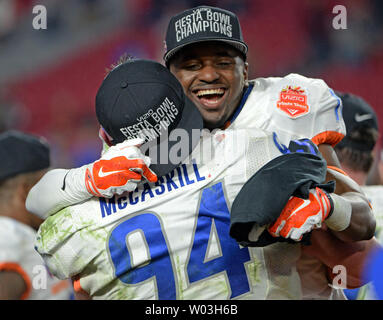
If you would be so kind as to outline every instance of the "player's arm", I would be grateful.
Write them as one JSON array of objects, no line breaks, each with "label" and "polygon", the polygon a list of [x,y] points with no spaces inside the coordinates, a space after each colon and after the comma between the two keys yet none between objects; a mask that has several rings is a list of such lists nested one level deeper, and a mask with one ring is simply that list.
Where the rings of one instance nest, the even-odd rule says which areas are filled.
[{"label": "player's arm", "polygon": [[309,194],[307,199],[303,199],[299,197],[295,196],[290,197],[279,216],[268,228],[269,233],[275,237],[280,237],[289,238],[296,241],[300,241],[306,233],[318,228],[325,224],[337,239],[348,242],[353,241],[367,240],[373,237],[375,230],[375,219],[368,201],[357,183],[344,174],[342,170],[335,166],[338,158],[331,158],[333,150],[331,146],[322,144],[317,149],[315,146],[314,150],[322,150],[323,156],[327,161],[327,165],[326,176],[322,176],[326,181],[335,180],[336,184],[335,190],[326,186],[316,187],[309,190]]},{"label": "player's arm", "polygon": [[19,273],[12,271],[0,271],[0,300],[18,300],[22,298],[24,294],[27,290],[27,286],[23,278]]},{"label": "player's arm", "polygon": [[374,235],[376,223],[373,213],[368,200],[363,193],[359,185],[340,170],[340,166],[335,152],[331,146],[327,144],[320,144],[319,149],[326,161],[328,167],[326,180],[336,180],[336,188],[334,194],[329,195],[333,198],[334,207],[332,215],[324,221],[337,238],[344,241],[354,241],[371,239]]},{"label": "player's arm", "polygon": [[150,163],[150,158],[143,155],[137,146],[143,141],[139,139],[133,139],[116,145],[111,147],[104,153],[100,159],[88,165],[69,170],[63,169],[54,169],[45,174],[42,178],[30,191],[26,200],[26,207],[28,211],[33,213],[44,219],[50,215],[70,205],[76,204],[86,200],[93,196],[110,198],[115,194],[120,194],[124,192],[130,192],[135,190],[139,182],[143,181],[156,182],[158,177],[149,169]]},{"label": "player's arm", "polygon": [[[330,215],[326,218],[325,223],[329,227],[336,237],[344,241],[354,241],[371,239],[374,235],[376,223],[371,208],[367,199],[364,195],[358,184],[339,170],[341,166],[333,147],[339,142],[341,137],[345,134],[345,126],[342,117],[342,100],[330,89],[323,82],[321,86],[322,94],[318,102],[317,115],[313,131],[313,141],[317,144],[320,151],[327,163],[328,170],[326,180],[336,180],[336,189],[334,193],[330,194],[334,206]],[[327,130],[332,127],[332,131]]]},{"label": "player's arm", "polygon": [[[341,99],[321,80],[315,80],[312,88],[314,93],[318,93],[317,102],[313,104],[312,112],[315,116],[311,133],[312,140],[317,146],[328,166],[326,181],[336,180],[336,189],[334,193],[324,194],[317,189],[310,191],[311,197],[310,206],[300,209],[300,199],[290,199],[277,221],[268,230],[274,236],[280,236],[298,241],[302,238],[303,234],[309,232],[325,223],[338,238],[344,241],[354,241],[372,239],[375,229],[375,219],[367,199],[355,181],[338,171],[341,166],[333,148],[344,136],[346,132],[341,110]],[[297,130],[305,128],[304,117],[301,124]]]}]

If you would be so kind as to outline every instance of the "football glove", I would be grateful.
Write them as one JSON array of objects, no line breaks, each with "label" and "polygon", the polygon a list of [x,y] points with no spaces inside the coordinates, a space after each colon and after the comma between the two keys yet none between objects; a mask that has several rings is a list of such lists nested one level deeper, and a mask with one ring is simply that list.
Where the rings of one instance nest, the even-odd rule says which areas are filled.
[{"label": "football glove", "polygon": [[150,158],[142,154],[138,147],[143,143],[143,139],[131,139],[123,142],[111,147],[104,153],[100,159],[87,166],[85,173],[85,184],[88,192],[93,195],[99,197],[105,197],[109,198],[116,194],[120,195],[125,192],[131,192],[135,190],[138,183],[144,180],[151,182],[157,182],[157,175],[152,171],[149,168],[151,162]]},{"label": "football glove", "polygon": [[333,206],[331,197],[323,190],[317,187],[314,189],[309,189],[309,199],[303,199],[298,197],[292,196],[287,203],[277,220],[268,227],[268,231],[272,236],[277,237],[289,238],[296,241],[300,241],[305,233],[311,232],[313,229],[322,227],[322,222],[327,218],[332,211]]}]

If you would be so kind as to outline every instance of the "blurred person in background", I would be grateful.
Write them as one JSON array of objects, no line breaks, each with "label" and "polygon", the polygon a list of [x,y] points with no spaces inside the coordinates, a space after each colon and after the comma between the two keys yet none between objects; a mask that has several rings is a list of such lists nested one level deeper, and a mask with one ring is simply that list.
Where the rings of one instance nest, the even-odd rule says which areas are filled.
[{"label": "blurred person in background", "polygon": [[377,142],[379,135],[378,120],[375,112],[371,106],[361,97],[348,93],[337,92],[337,95],[342,99],[343,107],[343,115],[346,126],[347,135],[334,148],[339,159],[343,170],[354,180],[360,185],[363,186],[367,184],[367,178],[375,160],[374,148]]},{"label": "blurred person in background", "polygon": [[[363,98],[350,93],[345,93],[337,92],[337,95],[342,99],[343,105],[343,116],[345,121],[347,134],[344,138],[335,148],[339,160],[344,171],[361,186],[363,191],[371,203],[377,223],[375,235],[380,244],[383,244],[383,235],[382,231],[383,223],[383,186],[379,185],[367,185],[368,176],[372,168],[375,158],[374,148],[376,145],[379,135],[378,119],[374,110]],[[374,299],[375,295],[371,284],[368,284],[359,289],[348,290],[344,291],[349,299]]]},{"label": "blurred person in background", "polygon": [[0,299],[14,300],[23,299],[37,300],[56,299],[69,299],[71,295],[70,283],[58,280],[48,273],[43,261],[34,248],[34,243],[36,232],[43,220],[27,211],[25,204],[25,200],[29,191],[48,169],[50,165],[50,148],[42,138],[17,131],[6,131],[0,135],[0,158],[2,162],[0,173]]}]

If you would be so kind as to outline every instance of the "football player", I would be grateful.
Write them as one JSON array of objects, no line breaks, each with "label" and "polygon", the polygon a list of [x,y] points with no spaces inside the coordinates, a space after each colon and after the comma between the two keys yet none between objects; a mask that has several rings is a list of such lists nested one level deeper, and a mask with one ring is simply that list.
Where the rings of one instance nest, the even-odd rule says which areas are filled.
[{"label": "football player", "polygon": [[2,161],[2,167],[0,173],[0,300],[26,300],[69,299],[73,293],[69,281],[59,280],[50,274],[41,258],[34,248],[36,232],[43,220],[27,211],[25,207],[25,200],[30,189],[42,176],[48,169],[50,164],[49,153],[49,148],[45,141],[39,137],[12,130],[0,134],[0,157]]}]

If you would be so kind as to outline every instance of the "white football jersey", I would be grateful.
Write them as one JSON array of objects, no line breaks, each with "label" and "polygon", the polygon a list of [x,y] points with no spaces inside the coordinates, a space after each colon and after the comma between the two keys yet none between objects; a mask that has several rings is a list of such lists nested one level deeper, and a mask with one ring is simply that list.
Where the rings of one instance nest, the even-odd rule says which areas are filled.
[{"label": "white football jersey", "polygon": [[27,287],[26,292],[22,295],[22,299],[35,300],[65,300],[70,299],[72,292],[70,280],[60,280],[51,275],[45,266],[44,262],[34,248],[34,244],[36,236],[36,231],[27,225],[10,218],[1,216],[0,219],[0,271],[11,271],[16,272],[21,275],[25,282]]},{"label": "white football jersey", "polygon": [[[282,154],[291,139],[318,137],[319,142],[328,143],[342,137],[344,130],[339,101],[321,80],[308,79],[297,75],[290,75],[284,78],[258,79],[252,82],[228,128],[205,135],[188,160],[154,184],[144,184],[134,192],[109,199],[92,199],[83,203],[67,208],[48,218],[40,228],[36,242],[37,249],[46,262],[53,274],[62,279],[78,275],[81,287],[95,299],[302,299],[301,282],[295,265],[300,257],[300,244],[278,243],[262,248],[242,248],[229,235],[231,205],[245,182],[267,162]],[[278,134],[278,139],[272,134],[275,130]]]},{"label": "white football jersey", "polygon": [[[270,132],[277,132],[281,150],[288,144],[290,140],[308,138],[318,145],[324,143],[334,146],[345,136],[346,132],[344,121],[342,115],[342,102],[326,84],[322,79],[307,78],[297,74],[290,74],[282,78],[277,77],[259,78],[249,82],[253,89],[247,91],[248,96],[241,109],[237,110],[233,117],[233,122],[228,128],[248,128],[254,126]],[[302,280],[301,294],[303,299],[345,299],[343,292],[338,289],[333,289],[328,285],[327,274],[327,269],[319,260],[302,254],[296,262],[293,251],[279,251],[275,255],[271,248],[266,247],[264,251],[270,260],[269,264],[281,268],[289,262],[281,263],[280,257],[292,254],[288,261],[299,264],[298,270]],[[276,282],[280,279],[276,271]],[[269,271],[274,269],[269,267]]]}]

